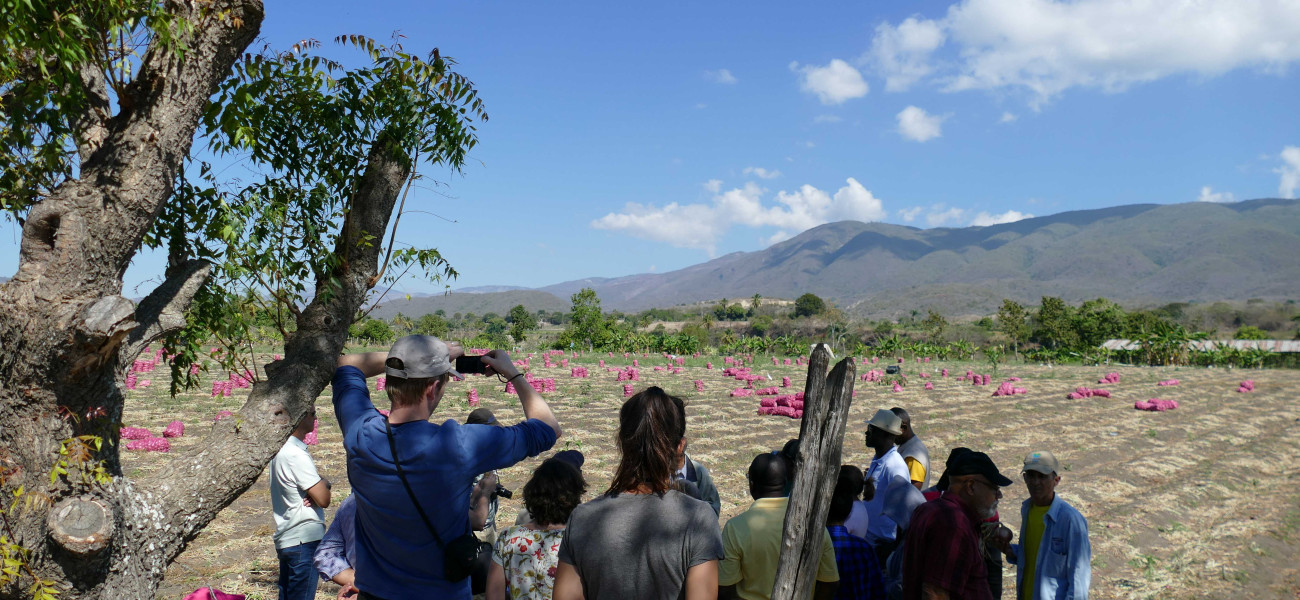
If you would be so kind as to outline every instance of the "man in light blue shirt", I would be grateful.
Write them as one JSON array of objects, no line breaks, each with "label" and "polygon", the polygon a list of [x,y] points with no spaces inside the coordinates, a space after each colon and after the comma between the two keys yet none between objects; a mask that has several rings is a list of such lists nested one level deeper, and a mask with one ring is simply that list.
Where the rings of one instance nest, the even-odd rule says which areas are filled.
[{"label": "man in light blue shirt", "polygon": [[[398,451],[396,457],[415,497],[443,544],[468,533],[471,489],[476,474],[505,468],[553,447],[561,429],[547,404],[516,368],[505,351],[494,350],[481,358],[488,376],[498,375],[516,387],[526,421],[510,427],[461,425],[451,419],[439,425],[428,421],[455,372],[452,362],[463,353],[458,344],[448,344],[432,336],[408,336],[398,340],[389,352],[341,355],[333,381],[333,402],[347,453],[348,474],[356,501],[356,577],[354,585],[365,599],[444,598],[470,600],[470,580],[450,581],[445,578],[443,549],[424,522],[398,474],[388,435]],[[371,403],[366,377],[387,373],[386,388],[393,407],[386,419]]]},{"label": "man in light blue shirt", "polygon": [[1086,518],[1057,495],[1054,490],[1060,482],[1059,463],[1050,451],[1036,451],[1025,457],[1022,474],[1031,497],[1021,505],[1022,524],[1020,544],[1007,544],[1004,548],[1009,560],[1017,565],[1017,599],[1022,600],[1087,600],[1091,577],[1091,551]]},{"label": "man in light blue shirt", "polygon": [[898,525],[887,510],[886,503],[898,497],[896,486],[911,486],[910,472],[895,444],[896,437],[901,434],[901,418],[889,410],[881,409],[868,421],[865,444],[876,453],[865,473],[865,478],[873,492],[864,505],[868,515],[868,529],[865,537],[875,549],[882,565],[895,547]]}]

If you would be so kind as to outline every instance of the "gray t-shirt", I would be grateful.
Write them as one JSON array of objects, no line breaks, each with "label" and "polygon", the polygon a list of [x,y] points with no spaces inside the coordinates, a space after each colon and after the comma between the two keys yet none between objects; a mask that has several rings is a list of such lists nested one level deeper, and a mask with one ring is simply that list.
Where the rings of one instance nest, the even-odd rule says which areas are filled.
[{"label": "gray t-shirt", "polygon": [[671,600],[685,597],[686,574],[691,567],[724,557],[723,543],[717,517],[710,505],[671,489],[662,498],[653,494],[620,494],[616,496],[602,496],[576,507],[571,514],[558,555],[560,561],[574,566],[582,581],[583,593],[587,600],[636,598]]}]

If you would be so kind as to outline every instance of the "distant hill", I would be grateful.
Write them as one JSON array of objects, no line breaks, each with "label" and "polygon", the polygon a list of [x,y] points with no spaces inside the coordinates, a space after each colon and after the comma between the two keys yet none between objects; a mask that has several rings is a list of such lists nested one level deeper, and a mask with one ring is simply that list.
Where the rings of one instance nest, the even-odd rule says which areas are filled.
[{"label": "distant hill", "polygon": [[442,309],[449,316],[459,313],[473,313],[479,315],[494,312],[503,316],[513,307],[521,304],[533,312],[542,309],[549,311],[567,311],[570,307],[570,302],[547,292],[525,289],[516,289],[511,291],[495,292],[472,292],[454,291],[449,293],[417,297],[413,295],[409,300],[401,296],[384,300],[380,305],[371,312],[371,316],[389,320],[399,312],[410,317],[416,317]]},{"label": "distant hill", "polygon": [[721,298],[747,298],[753,295],[790,298],[812,291],[853,314],[875,318],[900,316],[933,307],[947,315],[990,314],[1007,297],[1034,304],[1045,294],[1075,302],[1103,296],[1129,305],[1227,300],[1300,298],[1300,200],[1264,199],[1226,204],[1131,205],[1063,213],[986,227],[920,229],[906,226],[848,221],[825,224],[761,251],[735,253],[672,272],[577,280],[540,288],[560,299],[588,286],[596,290],[605,309],[636,310]]},{"label": "distant hill", "polygon": [[532,289],[520,286],[495,285],[497,286],[482,286],[462,288],[451,291],[454,293],[465,293],[476,294],[502,292]]}]

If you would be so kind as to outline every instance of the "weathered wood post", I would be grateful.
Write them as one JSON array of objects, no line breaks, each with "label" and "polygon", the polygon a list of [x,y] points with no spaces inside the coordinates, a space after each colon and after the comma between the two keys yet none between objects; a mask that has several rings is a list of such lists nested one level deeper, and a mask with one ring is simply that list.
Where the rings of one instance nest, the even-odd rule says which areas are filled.
[{"label": "weathered wood post", "polygon": [[854,357],[846,357],[837,364],[827,377],[826,371],[830,361],[830,352],[824,344],[819,344],[812,352],[805,389],[803,418],[801,426],[795,481],[785,517],[781,554],[771,600],[804,600],[811,597],[822,547],[823,535],[831,497],[839,471],[844,434],[851,402],[856,370]]}]

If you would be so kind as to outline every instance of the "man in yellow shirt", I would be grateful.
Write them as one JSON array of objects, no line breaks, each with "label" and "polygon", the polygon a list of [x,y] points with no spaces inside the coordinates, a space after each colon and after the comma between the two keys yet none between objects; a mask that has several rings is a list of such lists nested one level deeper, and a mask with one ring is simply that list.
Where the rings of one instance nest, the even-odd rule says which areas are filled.
[{"label": "man in yellow shirt", "polygon": [[1020,544],[1005,544],[1003,548],[1009,559],[1017,564],[1017,600],[1086,600],[1089,594],[1091,579],[1091,552],[1087,521],[1078,510],[1067,503],[1054,492],[1061,480],[1059,462],[1050,451],[1034,451],[1026,456],[1022,473],[1030,498],[1022,504],[1022,524]]},{"label": "man in yellow shirt", "polygon": [[[724,559],[718,567],[719,599],[767,600],[772,593],[780,554],[784,523],[788,500],[785,489],[791,470],[786,459],[779,455],[765,453],[757,456],[749,466],[748,477],[751,496],[755,501],[749,509],[729,520],[723,528]],[[822,528],[823,542],[813,598],[817,600],[828,600],[834,597],[839,579],[833,544],[828,532]]]},{"label": "man in yellow shirt", "polygon": [[899,454],[903,457],[908,469],[912,483],[919,490],[924,490],[928,488],[929,462],[928,448],[915,433],[909,413],[901,407],[894,407],[890,410],[901,419],[901,433],[895,440]]}]

